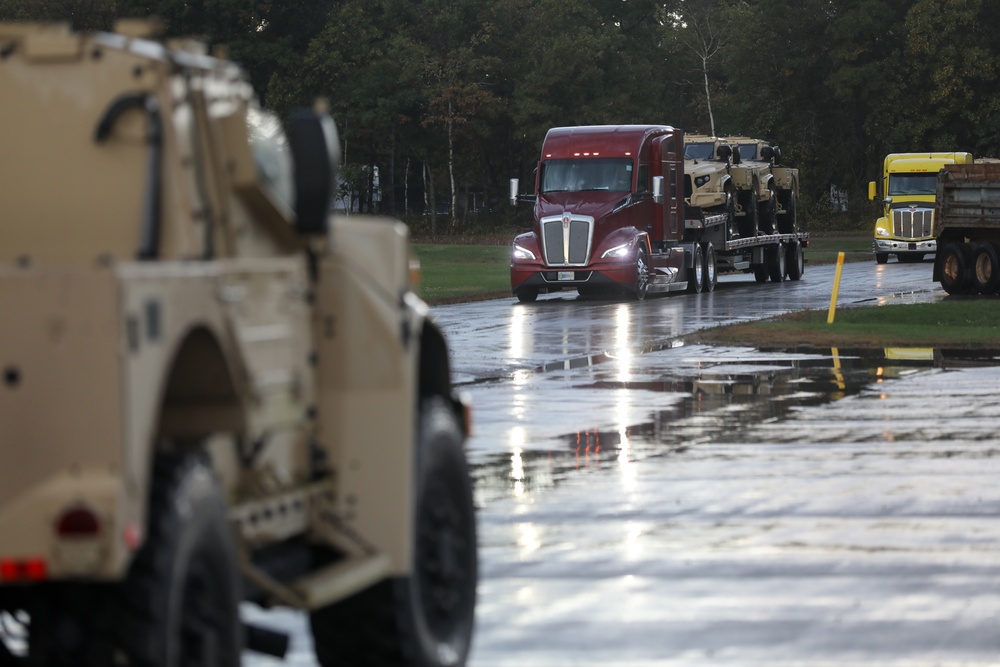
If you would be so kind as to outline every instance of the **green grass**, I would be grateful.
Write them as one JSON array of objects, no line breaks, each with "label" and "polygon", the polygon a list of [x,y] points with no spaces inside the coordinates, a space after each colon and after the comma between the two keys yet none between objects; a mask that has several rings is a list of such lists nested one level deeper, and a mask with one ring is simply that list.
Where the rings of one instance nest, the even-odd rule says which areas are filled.
[{"label": "green grass", "polygon": [[827,323],[828,311],[806,311],[768,320],[725,326],[700,332],[692,337],[699,342],[750,345],[761,347],[808,345],[820,347],[887,347],[904,346],[931,347],[943,349],[1000,348],[1000,301],[993,297],[966,297],[937,303],[889,305],[885,306],[844,308],[836,311],[833,325]]},{"label": "green grass", "polygon": [[436,304],[472,300],[510,295],[510,245],[485,245],[414,243],[410,247],[421,264],[421,282],[417,292],[427,303]]},{"label": "green grass", "polygon": [[805,255],[808,262],[813,265],[835,263],[839,252],[845,252],[845,261],[874,261],[872,250],[872,238],[868,236],[824,236],[810,235],[809,245]]}]

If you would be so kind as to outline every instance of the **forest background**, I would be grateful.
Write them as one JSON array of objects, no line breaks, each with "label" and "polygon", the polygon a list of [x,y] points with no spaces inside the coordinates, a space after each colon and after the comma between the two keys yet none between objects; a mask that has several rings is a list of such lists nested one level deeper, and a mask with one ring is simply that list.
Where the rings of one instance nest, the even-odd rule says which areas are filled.
[{"label": "forest background", "polygon": [[369,0],[0,0],[0,20],[59,20],[81,29],[110,29],[117,18],[156,15],[165,22],[167,36],[201,36],[244,66],[264,105],[283,115],[322,96],[328,100],[344,145],[342,197],[354,210],[402,216],[418,234],[435,236],[487,235],[530,223],[530,212],[507,206],[508,180],[514,176],[530,183],[545,130],[560,125],[646,123],[669,124],[691,132],[754,136],[782,147],[783,162],[801,169],[801,201],[808,230],[870,230],[874,215],[866,183],[877,178],[886,152],[963,150],[978,156],[1000,156],[1000,30],[1000,3],[983,0]]}]

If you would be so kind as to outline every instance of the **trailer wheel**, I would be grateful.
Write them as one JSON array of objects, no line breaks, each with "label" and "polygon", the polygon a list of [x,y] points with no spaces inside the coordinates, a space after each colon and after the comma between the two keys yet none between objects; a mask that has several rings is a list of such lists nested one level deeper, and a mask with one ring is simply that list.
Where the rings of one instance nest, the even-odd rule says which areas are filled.
[{"label": "trailer wheel", "polygon": [[889,253],[875,253],[875,259],[878,264],[887,264],[889,257]]},{"label": "trailer wheel", "polygon": [[970,249],[968,244],[957,242],[947,244],[942,252],[941,262],[940,281],[941,286],[948,294],[955,295],[968,294],[971,288],[972,280]]},{"label": "trailer wheel", "polygon": [[995,293],[1000,285],[1000,252],[998,252],[998,244],[992,241],[983,241],[976,245],[973,264],[973,285],[978,292],[986,295]]},{"label": "trailer wheel", "polygon": [[801,242],[796,240],[789,243],[786,250],[786,256],[787,274],[789,279],[795,281],[800,279],[804,272],[804,255]]},{"label": "trailer wheel", "polygon": [[772,282],[782,282],[786,273],[786,254],[785,250],[780,243],[768,247],[765,253],[768,276]]},{"label": "trailer wheel", "polygon": [[536,301],[539,293],[537,288],[521,288],[514,293],[520,303],[532,303]]},{"label": "trailer wheel", "polygon": [[704,255],[699,244],[695,243],[692,248],[692,264],[689,269],[688,278],[688,291],[692,293],[701,293],[703,289],[705,279],[704,275],[705,271]]},{"label": "trailer wheel", "polygon": [[755,281],[758,283],[764,283],[767,281],[769,273],[768,272],[768,267],[766,263],[761,264],[757,264],[753,265],[753,270]]},{"label": "trailer wheel", "polygon": [[415,541],[410,575],[386,580],[346,600],[313,612],[310,619],[317,660],[325,667],[337,665],[435,667],[464,665],[469,651],[473,627],[477,577],[476,529],[471,480],[462,445],[461,431],[451,406],[442,397],[432,397],[421,402],[415,504]]},{"label": "trailer wheel", "polygon": [[704,268],[703,275],[704,273],[703,292],[713,292],[716,287],[718,279],[717,272],[717,260],[712,242],[703,242]]},{"label": "trailer wheel", "polygon": [[636,275],[635,298],[640,301],[644,299],[647,293],[649,284],[649,269],[647,252],[644,245],[640,245],[637,250],[636,257]]}]

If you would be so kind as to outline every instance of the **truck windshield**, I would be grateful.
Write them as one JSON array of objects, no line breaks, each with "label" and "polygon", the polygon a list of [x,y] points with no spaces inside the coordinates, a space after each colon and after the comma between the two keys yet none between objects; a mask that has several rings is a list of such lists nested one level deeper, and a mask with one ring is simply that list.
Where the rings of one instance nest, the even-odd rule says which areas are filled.
[{"label": "truck windshield", "polygon": [[625,192],[631,191],[632,184],[633,164],[629,158],[580,158],[578,159],[555,159],[547,160],[542,163],[540,189],[541,193],[591,191],[598,190]]},{"label": "truck windshield", "polygon": [[714,156],[714,142],[698,142],[686,144],[684,154],[685,159],[702,160],[711,160]]},{"label": "truck windshield", "polygon": [[936,191],[937,173],[900,173],[898,174],[890,174],[889,179],[889,196],[914,195],[934,195]]}]

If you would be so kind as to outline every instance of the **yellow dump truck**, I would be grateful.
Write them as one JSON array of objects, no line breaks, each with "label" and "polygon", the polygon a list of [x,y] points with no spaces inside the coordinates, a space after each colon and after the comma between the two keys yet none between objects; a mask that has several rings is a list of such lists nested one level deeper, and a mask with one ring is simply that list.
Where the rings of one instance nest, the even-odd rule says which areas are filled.
[{"label": "yellow dump truck", "polygon": [[302,110],[285,122],[260,109],[244,72],[192,42],[165,44],[149,39],[149,23],[129,22],[110,33],[76,33],[60,25],[0,25],[0,211],[0,664],[62,665],[235,666],[245,649],[281,654],[288,638],[271,628],[249,626],[240,615],[241,601],[294,607],[309,614],[317,658],[322,665],[462,665],[470,646],[477,575],[476,532],[471,483],[464,452],[469,410],[451,387],[447,342],[412,289],[406,226],[396,221],[328,216],[339,151],[335,127],[321,109]]},{"label": "yellow dump truck", "polygon": [[934,205],[938,172],[946,165],[973,163],[972,154],[964,152],[928,152],[924,153],[895,153],[887,155],[884,161],[880,191],[879,184],[874,181],[869,183],[869,200],[879,201],[878,194],[881,190],[882,215],[876,220],[874,232],[873,251],[877,263],[885,264],[893,253],[900,262],[920,262],[926,254],[936,252],[937,243],[934,237]]}]

